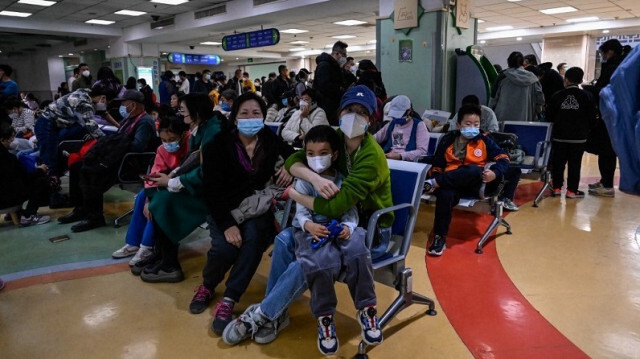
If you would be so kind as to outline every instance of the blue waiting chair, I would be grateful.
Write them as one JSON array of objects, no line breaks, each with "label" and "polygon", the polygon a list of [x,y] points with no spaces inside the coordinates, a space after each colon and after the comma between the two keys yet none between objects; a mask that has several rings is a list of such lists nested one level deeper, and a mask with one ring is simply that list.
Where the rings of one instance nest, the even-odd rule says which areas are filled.
[{"label": "blue waiting chair", "polygon": [[525,154],[525,160],[521,166],[522,173],[521,178],[533,179],[542,181],[544,184],[534,200],[533,207],[537,207],[545,191],[551,188],[551,175],[548,169],[548,163],[551,151],[551,145],[552,123],[538,122],[504,121],[502,124],[501,132],[512,133],[518,136],[518,142]]},{"label": "blue waiting chair", "polygon": [[265,126],[272,130],[277,136],[280,136],[281,131],[284,124],[285,123],[279,122],[264,122]]}]

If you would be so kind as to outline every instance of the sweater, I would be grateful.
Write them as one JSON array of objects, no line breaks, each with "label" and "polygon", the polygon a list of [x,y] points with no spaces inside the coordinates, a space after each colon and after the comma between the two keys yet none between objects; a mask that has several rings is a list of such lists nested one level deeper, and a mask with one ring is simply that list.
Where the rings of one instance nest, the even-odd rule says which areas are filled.
[{"label": "sweater", "polygon": [[282,130],[282,138],[287,142],[291,144],[300,136],[306,135],[311,128],[321,125],[329,125],[326,115],[323,109],[318,107],[313,107],[308,117],[301,117],[301,110],[296,110],[291,117]]},{"label": "sweater", "polygon": [[[376,142],[372,135],[367,133],[364,138],[360,147],[357,151],[349,155],[352,165],[352,171],[348,172],[346,151],[339,152],[336,169],[346,175],[339,193],[333,198],[328,200],[321,197],[315,197],[313,211],[331,218],[335,218],[341,215],[357,204],[361,203],[361,208],[364,213],[360,213],[361,219],[367,219],[374,211],[393,206],[390,178],[390,173],[387,161],[382,149]],[[285,167],[288,171],[294,163],[306,163],[306,154],[303,148],[287,159]],[[390,212],[381,216],[378,223],[380,227],[385,228],[390,227],[394,220],[394,214]],[[341,130],[337,130],[340,140],[340,148],[346,148],[345,139]]]}]

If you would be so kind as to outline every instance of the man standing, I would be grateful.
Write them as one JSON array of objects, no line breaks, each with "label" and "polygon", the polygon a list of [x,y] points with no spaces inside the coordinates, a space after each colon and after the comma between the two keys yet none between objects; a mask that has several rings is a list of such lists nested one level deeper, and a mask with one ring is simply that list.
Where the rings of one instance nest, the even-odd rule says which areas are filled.
[{"label": "man standing", "polygon": [[144,95],[144,102],[145,110],[150,113],[151,109],[155,107],[155,104],[153,98],[153,91],[144,78],[142,78],[137,81],[139,85],[140,89],[139,91]]},{"label": "man standing", "polygon": [[79,67],[77,67],[73,69],[73,74],[69,78],[67,81],[68,85],[68,88],[69,92],[73,92],[73,84],[75,81],[79,76]]},{"label": "man standing", "polygon": [[173,72],[167,70],[161,77],[162,80],[159,86],[160,103],[163,104],[170,105],[171,97],[175,92],[175,88],[171,80],[174,76]]},{"label": "man standing", "polygon": [[181,71],[180,70],[179,75],[181,82],[181,84],[178,91],[183,92],[185,95],[190,93],[190,83],[188,79],[185,71]]},{"label": "man standing", "polygon": [[231,89],[235,91],[238,95],[242,94],[243,82],[243,73],[241,69],[236,69],[234,75],[234,77],[227,82],[225,90],[226,89]]},{"label": "man standing", "polygon": [[19,91],[17,83],[11,79],[11,77],[13,70],[11,66],[4,64],[0,64],[0,102],[2,102],[11,96],[17,96]]},{"label": "man standing", "polygon": [[343,67],[347,62],[347,53],[346,49],[348,45],[341,41],[337,41],[333,46],[331,54],[324,53],[316,58],[316,62],[317,66],[314,79],[314,88],[319,92],[318,104],[326,113],[330,125],[337,126],[338,122],[337,112],[342,96],[345,91],[344,85],[345,81],[344,76]]},{"label": "man standing", "polygon": [[92,80],[90,71],[89,66],[85,63],[81,63],[78,67],[79,72],[80,76],[74,81],[72,87],[73,91],[77,90],[81,88],[86,88],[90,89],[92,84]]},{"label": "man standing", "polygon": [[267,81],[263,83],[262,91],[262,95],[267,98],[267,103],[270,104],[275,103],[279,103],[280,99],[279,98],[275,98],[273,92],[273,85],[276,78],[276,74],[275,72],[271,72],[268,76],[268,80]]},{"label": "man standing", "polygon": [[212,90],[213,89],[213,85],[211,79],[211,71],[207,69],[205,69],[202,73],[202,79],[196,81],[194,89],[194,93],[204,93],[208,95]]},{"label": "man standing", "polygon": [[290,84],[289,76],[289,72],[286,65],[280,65],[278,68],[279,75],[274,81],[272,85],[272,91],[273,95],[276,99],[280,99],[285,92],[289,90]]}]

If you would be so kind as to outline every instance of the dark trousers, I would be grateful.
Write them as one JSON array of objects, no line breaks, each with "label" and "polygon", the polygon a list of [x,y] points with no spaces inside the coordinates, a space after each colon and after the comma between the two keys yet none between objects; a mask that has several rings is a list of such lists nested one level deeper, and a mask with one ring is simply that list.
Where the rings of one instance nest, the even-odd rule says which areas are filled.
[{"label": "dark trousers", "polygon": [[614,176],[616,168],[617,162],[617,156],[614,154],[599,154],[598,157],[598,165],[601,177],[600,181],[604,188],[613,188],[614,183]]},{"label": "dark trousers", "polygon": [[554,188],[562,188],[564,181],[564,176],[565,166],[568,166],[567,187],[568,191],[577,192],[579,184],[582,158],[585,148],[585,143],[567,143],[554,141],[551,162],[552,160],[552,179]]},{"label": "dark trousers", "polygon": [[181,268],[178,257],[179,247],[179,243],[175,243],[168,238],[154,219],[152,219],[154,229],[155,237],[154,251],[161,257],[161,268],[165,270],[172,270],[177,269],[181,270]]},{"label": "dark trousers", "polygon": [[[435,210],[434,226],[433,230],[435,235],[439,235],[446,236],[451,222],[453,209],[459,202],[460,198],[465,197],[470,197],[474,198],[479,196],[479,192],[482,182],[482,177],[483,167],[464,165],[455,170],[437,174],[434,177],[439,185],[434,194],[437,198]],[[500,181],[500,177],[486,185],[485,193],[492,193]]]},{"label": "dark trousers", "polygon": [[70,176],[69,183],[69,190],[71,202],[77,209],[84,213],[87,218],[103,217],[103,194],[110,189],[116,182],[115,174],[111,171],[96,173],[90,172],[83,168],[83,163],[80,161],[73,164],[69,169]]},{"label": "dark trousers", "polygon": [[226,273],[231,269],[226,285],[224,296],[238,302],[241,296],[246,290],[261,260],[263,253],[273,241],[275,235],[274,216],[269,212],[261,216],[247,220],[238,226],[242,237],[242,243],[240,249],[228,243],[223,233],[211,218],[207,218],[210,227],[211,247],[207,253],[207,260],[203,272],[203,285],[212,292],[223,279]]},{"label": "dark trousers", "polygon": [[44,176],[37,176],[29,185],[30,192],[29,192],[27,205],[25,209],[22,214],[26,217],[36,214],[39,207],[41,206],[48,205],[50,192],[50,187],[49,182],[47,177],[43,175]]},{"label": "dark trousers", "polygon": [[521,173],[521,168],[514,166],[509,166],[507,171],[504,177],[506,182],[503,189],[502,193],[500,197],[502,199],[506,198],[510,200],[514,199],[516,189],[519,182],[520,177]]}]

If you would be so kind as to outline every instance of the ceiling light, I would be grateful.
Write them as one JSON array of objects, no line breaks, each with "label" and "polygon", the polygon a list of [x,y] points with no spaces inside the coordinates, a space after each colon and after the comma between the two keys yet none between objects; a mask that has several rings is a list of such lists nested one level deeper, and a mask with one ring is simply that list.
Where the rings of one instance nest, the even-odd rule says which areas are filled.
[{"label": "ceiling light", "polygon": [[189,1],[190,0],[151,0],[152,3],[157,3],[171,5],[177,5],[185,3]]},{"label": "ceiling light", "polygon": [[39,0],[19,0],[18,3],[30,5],[45,6],[50,6],[56,4],[56,2],[55,1]]},{"label": "ceiling light", "polygon": [[68,56],[72,56],[75,54],[71,53],[68,53]]},{"label": "ceiling light", "polygon": [[281,33],[296,34],[304,33],[308,32],[308,30],[292,29],[287,29],[285,30],[278,31]]},{"label": "ceiling light", "polygon": [[517,41],[521,41],[522,39],[522,37],[517,37],[516,39]]},{"label": "ceiling light", "polygon": [[577,9],[573,7],[569,6],[552,8],[547,9],[539,10],[540,12],[548,15],[564,13],[572,12],[577,11]]},{"label": "ceiling light", "polygon": [[90,24],[106,25],[110,25],[116,22],[114,21],[102,20],[96,19],[92,19],[84,22]]},{"label": "ceiling light", "polygon": [[588,17],[576,18],[567,19],[566,21],[570,23],[581,22],[586,22],[599,20],[600,19],[596,16],[592,16]]},{"label": "ceiling light", "polygon": [[291,44],[307,44],[310,42],[306,41],[298,40],[299,41],[293,41],[289,43]]},{"label": "ceiling light", "polygon": [[0,11],[0,16],[4,16],[23,17],[27,17],[33,15],[30,13],[21,12],[7,11]]},{"label": "ceiling light", "polygon": [[203,42],[199,43],[202,45],[206,45],[213,46],[220,45],[223,43],[212,41],[205,41],[207,42]]},{"label": "ceiling light", "polygon": [[59,58],[63,58],[65,56],[61,55],[58,55]]},{"label": "ceiling light", "polygon": [[374,39],[374,40],[369,41],[368,44],[376,44],[377,42],[378,41]]},{"label": "ceiling light", "polygon": [[522,0],[506,0],[509,2],[519,2]]},{"label": "ceiling light", "polygon": [[295,48],[290,48],[289,51],[296,52],[300,51],[304,51],[307,49],[303,47],[297,47]]},{"label": "ceiling light", "polygon": [[223,62],[225,61],[222,57],[220,61]]},{"label": "ceiling light", "polygon": [[351,35],[340,35],[336,36],[332,36],[332,38],[339,39],[347,39],[354,38],[357,36]]},{"label": "ceiling light", "polygon": [[334,24],[338,25],[349,26],[360,25],[368,23],[366,21],[352,20],[343,20],[345,21],[334,22]]},{"label": "ceiling light", "polygon": [[147,12],[139,11],[125,10],[121,10],[116,12],[113,14],[119,15],[136,16],[140,16],[146,14],[147,14]]},{"label": "ceiling light", "polygon": [[501,26],[491,27],[486,28],[486,31],[500,31],[509,30],[513,29],[513,26],[508,26],[509,25],[505,26]]},{"label": "ceiling light", "polygon": [[610,30],[604,30],[601,32],[606,34],[610,32]]},{"label": "ceiling light", "polygon": [[480,42],[481,44],[485,44],[486,42],[486,40],[481,40]]},{"label": "ceiling light", "polygon": [[239,60],[238,56],[237,58],[236,56],[235,60]]},{"label": "ceiling light", "polygon": [[485,21],[481,19],[478,19],[477,22],[480,23],[484,23]]}]

